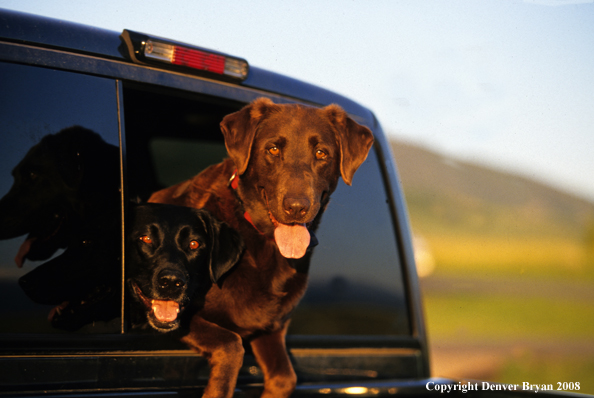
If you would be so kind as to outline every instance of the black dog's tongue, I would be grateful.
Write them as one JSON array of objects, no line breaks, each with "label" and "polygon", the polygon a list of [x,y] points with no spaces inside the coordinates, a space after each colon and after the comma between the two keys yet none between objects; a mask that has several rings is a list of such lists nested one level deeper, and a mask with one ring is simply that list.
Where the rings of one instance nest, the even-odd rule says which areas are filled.
[{"label": "black dog's tongue", "polygon": [[179,312],[179,304],[174,301],[168,300],[152,300],[152,307],[155,317],[161,322],[172,322],[176,319]]},{"label": "black dog's tongue", "polygon": [[15,258],[15,262],[20,269],[23,266],[25,259],[31,248],[32,243],[37,239],[34,237],[32,238],[27,238],[20,247]]},{"label": "black dog's tongue", "polygon": [[306,224],[300,224],[288,225],[279,223],[274,232],[274,237],[280,252],[284,257],[297,259],[304,256],[309,245],[311,237],[309,232],[305,225]]}]

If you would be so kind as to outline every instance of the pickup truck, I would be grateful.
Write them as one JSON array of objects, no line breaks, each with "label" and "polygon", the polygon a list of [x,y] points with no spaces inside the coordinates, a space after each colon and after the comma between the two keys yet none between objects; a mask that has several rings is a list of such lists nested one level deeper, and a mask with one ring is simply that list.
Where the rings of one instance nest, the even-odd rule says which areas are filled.
[{"label": "pickup truck", "polygon": [[[478,395],[491,391],[506,396],[536,392],[521,386],[431,378],[422,306],[405,203],[388,141],[373,113],[357,103],[330,91],[250,65],[247,59],[129,30],[114,32],[6,10],[0,10],[0,131],[0,396],[113,397],[199,396],[208,378],[207,361],[170,336],[132,331],[124,281],[126,267],[123,224],[130,200],[146,200],[151,193],[184,180],[227,156],[219,124],[223,117],[259,97],[267,97],[278,103],[297,103],[321,107],[335,102],[347,111],[351,117],[372,130],[376,141],[365,163],[356,173],[352,188],[340,183],[316,233],[319,243],[311,260],[309,289],[293,316],[287,344],[299,381],[293,396],[414,396],[454,392]],[[236,397],[259,396],[262,384],[261,372],[248,350],[237,384]],[[55,260],[64,256],[75,260],[68,268]],[[82,136],[93,136],[92,144],[83,142]]]}]

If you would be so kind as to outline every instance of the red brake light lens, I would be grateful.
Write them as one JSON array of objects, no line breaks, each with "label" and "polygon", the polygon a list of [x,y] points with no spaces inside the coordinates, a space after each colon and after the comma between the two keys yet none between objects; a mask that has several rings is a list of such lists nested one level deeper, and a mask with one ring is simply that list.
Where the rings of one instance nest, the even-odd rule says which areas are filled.
[{"label": "red brake light lens", "polygon": [[225,57],[213,54],[209,54],[201,51],[178,47],[174,47],[174,52],[172,62],[174,64],[187,66],[193,68],[210,71],[214,73],[223,74],[225,71]]},{"label": "red brake light lens", "polygon": [[247,76],[249,68],[247,61],[242,59],[198,48],[164,40],[153,38],[143,34],[124,30],[122,37],[128,46],[132,50],[130,53],[133,60],[141,62],[143,61],[150,62],[156,61],[160,63],[164,63],[197,71],[202,71],[235,79],[244,80]]}]

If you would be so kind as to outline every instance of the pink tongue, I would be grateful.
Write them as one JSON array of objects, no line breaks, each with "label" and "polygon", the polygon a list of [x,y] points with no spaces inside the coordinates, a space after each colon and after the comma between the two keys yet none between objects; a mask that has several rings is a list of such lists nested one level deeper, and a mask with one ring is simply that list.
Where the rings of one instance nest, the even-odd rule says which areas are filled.
[{"label": "pink tongue", "polygon": [[29,238],[24,241],[21,245],[16,256],[15,257],[15,262],[20,269],[23,265],[26,256],[30,250],[32,244],[35,240],[37,238]]},{"label": "pink tongue", "polygon": [[304,224],[287,225],[279,223],[274,232],[274,237],[281,254],[287,258],[300,258],[304,256],[310,242],[310,234]]},{"label": "pink tongue", "polygon": [[152,308],[154,312],[156,318],[161,322],[171,322],[175,320],[179,312],[179,304],[173,301],[163,300],[152,300]]}]

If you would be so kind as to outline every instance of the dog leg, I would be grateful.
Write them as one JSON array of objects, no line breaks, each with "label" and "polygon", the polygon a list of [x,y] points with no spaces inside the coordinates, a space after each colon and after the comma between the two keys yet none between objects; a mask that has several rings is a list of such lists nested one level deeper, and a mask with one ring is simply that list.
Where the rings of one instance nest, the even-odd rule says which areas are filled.
[{"label": "dog leg", "polygon": [[243,363],[244,351],[241,337],[235,333],[207,321],[196,316],[191,320],[190,333],[181,339],[182,341],[201,354],[208,360],[210,367],[210,377],[202,397],[205,398],[232,398],[240,369]]},{"label": "dog leg", "polygon": [[251,346],[256,359],[262,370],[264,375],[264,390],[260,398],[285,398],[289,397],[295,388],[297,382],[297,378],[286,349],[285,341],[285,337],[289,322],[286,322],[283,328],[279,331],[268,334],[264,334],[251,341]]}]

